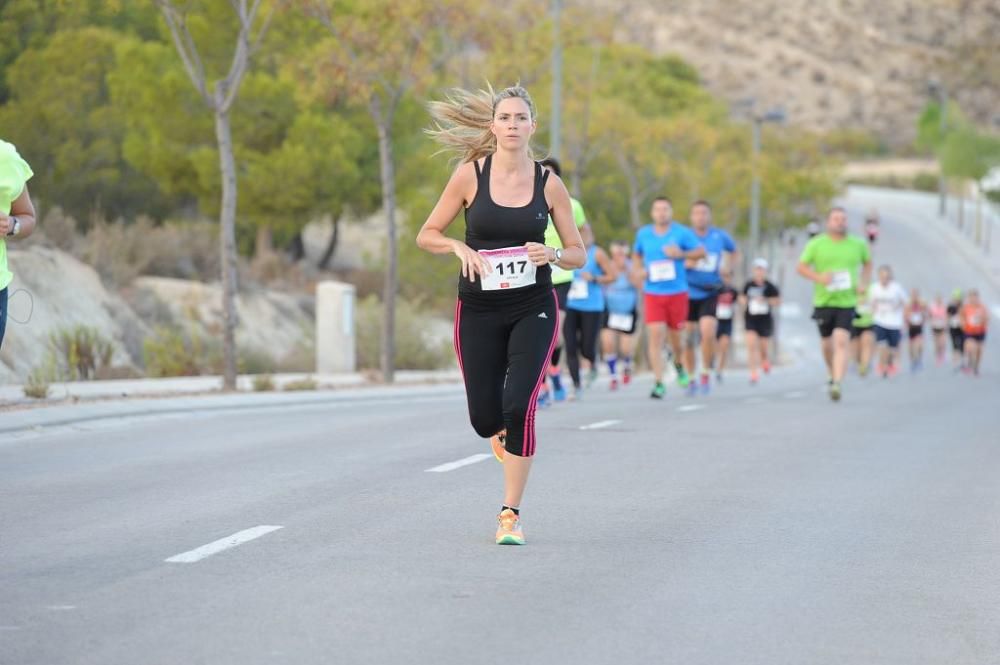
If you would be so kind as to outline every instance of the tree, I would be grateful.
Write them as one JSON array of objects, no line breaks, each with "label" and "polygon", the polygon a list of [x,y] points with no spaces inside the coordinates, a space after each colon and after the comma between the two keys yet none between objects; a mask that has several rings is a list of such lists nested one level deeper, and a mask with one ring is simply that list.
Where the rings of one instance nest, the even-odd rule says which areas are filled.
[{"label": "tree", "polygon": [[187,23],[187,6],[183,11],[178,9],[171,0],[154,0],[164,16],[176,49],[191,81],[202,100],[214,117],[222,186],[220,218],[220,242],[223,296],[223,329],[224,389],[232,390],[236,389],[237,361],[235,342],[235,329],[238,321],[235,301],[237,261],[235,227],[237,200],[237,178],[233,147],[230,113],[253,54],[259,47],[268,29],[273,13],[273,7],[254,31],[263,0],[231,0],[238,24],[231,62],[226,73],[214,82],[209,81],[204,62]]},{"label": "tree", "polygon": [[108,28],[62,29],[41,45],[26,49],[7,71],[11,97],[0,109],[0,123],[6,138],[16,143],[23,154],[28,155],[36,175],[36,191],[45,203],[57,204],[79,220],[86,222],[94,210],[113,217],[164,213],[166,205],[154,182],[129,164],[124,155],[125,131],[122,108],[115,104],[107,85],[107,77],[118,65],[118,52],[124,45],[136,42]]},{"label": "tree", "polygon": [[386,261],[383,294],[384,317],[381,350],[381,369],[385,382],[393,381],[395,348],[395,303],[398,286],[398,236],[396,170],[393,129],[397,110],[407,94],[424,88],[458,45],[450,35],[454,32],[461,34],[468,13],[467,4],[449,0],[373,0],[363,3],[334,0],[301,0],[305,13],[325,27],[332,39],[319,46],[316,54],[321,73],[318,79],[329,77],[337,89],[324,91],[327,96],[343,91],[364,103],[374,124],[378,137],[382,206],[386,219]]}]

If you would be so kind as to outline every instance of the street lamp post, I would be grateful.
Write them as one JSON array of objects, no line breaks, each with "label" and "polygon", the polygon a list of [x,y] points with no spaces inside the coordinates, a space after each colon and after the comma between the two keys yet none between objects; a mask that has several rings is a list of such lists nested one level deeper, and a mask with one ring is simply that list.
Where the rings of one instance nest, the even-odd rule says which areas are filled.
[{"label": "street lamp post", "polygon": [[784,109],[775,108],[763,114],[753,113],[752,118],[752,173],[750,223],[750,260],[758,255],[759,251],[760,223],[760,187],[759,156],[761,149],[761,136],[763,123],[783,123],[785,119]]},{"label": "street lamp post", "polygon": [[552,79],[551,123],[550,130],[550,153],[552,157],[559,158],[561,150],[561,103],[562,81],[562,60],[561,27],[562,0],[552,0],[551,10],[553,23],[553,43],[551,59]]},{"label": "street lamp post", "polygon": [[[939,141],[944,139],[945,134],[947,130],[947,113],[948,97],[946,87],[941,83],[935,80],[928,81],[928,90],[931,96],[937,98],[939,105]],[[947,215],[947,186],[946,179],[939,153],[938,157],[939,167],[939,216],[943,218]]]}]

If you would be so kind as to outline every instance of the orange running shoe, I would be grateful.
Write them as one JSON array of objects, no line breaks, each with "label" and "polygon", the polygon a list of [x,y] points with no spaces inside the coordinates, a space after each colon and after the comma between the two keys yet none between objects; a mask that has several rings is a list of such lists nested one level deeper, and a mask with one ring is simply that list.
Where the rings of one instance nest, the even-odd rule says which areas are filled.
[{"label": "orange running shoe", "polygon": [[490,440],[492,451],[498,462],[502,462],[504,457],[505,449],[506,430],[502,430],[493,436]]},{"label": "orange running shoe", "polygon": [[520,525],[519,516],[509,509],[504,509],[498,516],[498,526],[496,534],[496,543],[499,545],[525,545],[525,540],[524,535]]}]

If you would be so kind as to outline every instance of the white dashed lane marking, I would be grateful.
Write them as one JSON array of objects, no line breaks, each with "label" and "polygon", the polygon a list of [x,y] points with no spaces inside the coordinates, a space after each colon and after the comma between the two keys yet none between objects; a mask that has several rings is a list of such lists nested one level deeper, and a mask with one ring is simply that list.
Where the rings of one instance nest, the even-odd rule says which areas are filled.
[{"label": "white dashed lane marking", "polygon": [[605,420],[585,425],[579,427],[580,430],[591,430],[600,429],[612,426],[618,424],[622,422],[621,420]]},{"label": "white dashed lane marking", "polygon": [[192,550],[167,558],[164,562],[173,563],[193,563],[223,551],[240,545],[282,528],[281,526],[261,525],[240,531],[229,536],[212,542]]},{"label": "white dashed lane marking", "polygon": [[436,466],[425,470],[425,472],[440,473],[447,472],[469,465],[484,461],[494,456],[491,454],[480,453],[461,459]]},{"label": "white dashed lane marking", "polygon": [[689,404],[687,405],[683,405],[677,408],[677,412],[691,412],[701,410],[706,408],[706,405],[702,404]]}]

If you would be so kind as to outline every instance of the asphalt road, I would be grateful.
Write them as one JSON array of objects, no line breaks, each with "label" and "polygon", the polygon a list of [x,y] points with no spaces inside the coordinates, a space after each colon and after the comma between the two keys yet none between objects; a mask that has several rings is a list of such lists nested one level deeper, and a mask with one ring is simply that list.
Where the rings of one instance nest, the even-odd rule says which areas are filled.
[{"label": "asphalt road", "polygon": [[[662,404],[648,400],[648,377],[615,395],[596,388],[581,401],[540,413],[538,455],[524,507],[527,548],[500,548],[492,543],[501,472],[481,441],[468,428],[462,395],[456,387],[415,388],[404,397],[343,400],[273,409],[253,408],[94,421],[0,437],[0,662],[5,665],[235,663],[566,663],[811,664],[816,663],[985,664],[1000,663],[1000,364],[991,340],[984,375],[977,380],[937,368],[888,380],[848,379],[842,404],[827,401],[801,283],[789,281],[788,296],[802,301],[801,315],[782,322],[796,361],[753,389],[739,372],[709,397],[685,398],[674,388]],[[883,209],[884,235],[876,260],[895,263],[900,279],[931,291],[976,282],[974,269],[936,244],[935,234]]]}]

